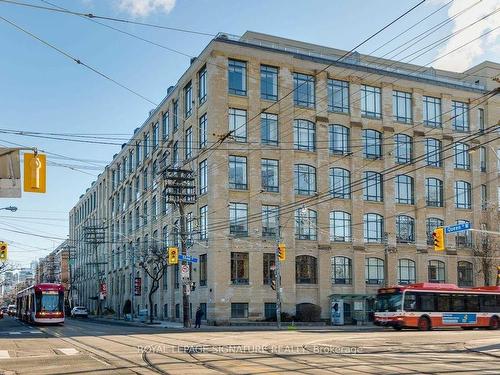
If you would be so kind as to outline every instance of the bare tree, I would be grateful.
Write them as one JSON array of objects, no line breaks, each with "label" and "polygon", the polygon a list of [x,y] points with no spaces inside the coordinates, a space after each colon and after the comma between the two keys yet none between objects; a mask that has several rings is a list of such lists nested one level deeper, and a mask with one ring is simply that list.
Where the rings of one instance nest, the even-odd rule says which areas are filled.
[{"label": "bare tree", "polygon": [[141,256],[141,260],[139,264],[151,281],[151,285],[148,292],[149,308],[149,317],[150,323],[153,323],[153,295],[158,290],[166,268],[168,265],[167,253],[155,242],[151,245],[143,249]]},{"label": "bare tree", "polygon": [[500,254],[500,247],[496,236],[485,233],[479,233],[475,236],[475,240],[473,246],[473,250],[474,260],[476,263],[477,272],[483,276],[485,287],[493,284],[493,276],[497,276],[493,272],[496,261]]},{"label": "bare tree", "polygon": [[0,275],[4,274],[5,272],[12,271],[13,269],[13,265],[5,261],[1,262],[0,263]]}]

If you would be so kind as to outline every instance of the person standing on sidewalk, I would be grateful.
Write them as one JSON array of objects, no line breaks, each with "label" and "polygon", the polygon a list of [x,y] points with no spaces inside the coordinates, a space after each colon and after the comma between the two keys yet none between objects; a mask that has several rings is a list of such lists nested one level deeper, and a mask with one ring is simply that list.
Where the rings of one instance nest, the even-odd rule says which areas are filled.
[{"label": "person standing on sidewalk", "polygon": [[201,320],[204,314],[201,308],[201,306],[200,305],[197,309],[195,317],[195,328],[200,328],[201,326]]}]

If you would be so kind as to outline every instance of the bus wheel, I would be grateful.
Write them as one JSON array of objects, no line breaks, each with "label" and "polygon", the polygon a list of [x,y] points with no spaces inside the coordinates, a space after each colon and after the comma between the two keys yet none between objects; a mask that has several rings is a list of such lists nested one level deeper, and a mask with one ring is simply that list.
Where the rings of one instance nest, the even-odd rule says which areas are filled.
[{"label": "bus wheel", "polygon": [[499,321],[498,317],[494,316],[490,319],[490,325],[489,323],[488,329],[493,330],[497,330],[499,327]]},{"label": "bus wheel", "polygon": [[419,318],[418,325],[418,330],[423,331],[429,331],[431,328],[431,324],[429,318],[425,316],[423,316]]}]

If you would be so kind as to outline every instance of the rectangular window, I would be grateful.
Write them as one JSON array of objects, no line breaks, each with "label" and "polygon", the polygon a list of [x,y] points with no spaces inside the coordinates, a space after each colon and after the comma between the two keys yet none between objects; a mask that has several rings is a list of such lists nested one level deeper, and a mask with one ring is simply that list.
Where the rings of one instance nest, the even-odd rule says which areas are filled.
[{"label": "rectangular window", "polygon": [[261,113],[261,144],[271,145],[275,146],[278,145],[278,116],[275,114],[265,113]]},{"label": "rectangular window", "polygon": [[315,108],[315,80],[314,76],[298,73],[293,73],[294,85],[294,105],[299,106],[310,108]]},{"label": "rectangular window", "polygon": [[425,148],[426,162],[428,166],[438,167],[442,167],[441,154],[441,141],[433,138],[427,138],[425,142]]},{"label": "rectangular window", "polygon": [[207,145],[207,115],[205,112],[199,119],[199,148],[201,149],[206,147]]},{"label": "rectangular window", "polygon": [[262,190],[268,192],[279,192],[279,161],[271,159],[261,159],[261,176]]},{"label": "rectangular window", "polygon": [[142,150],[141,143],[140,141],[136,143],[136,168],[140,165],[142,158],[141,152]]},{"label": "rectangular window", "polygon": [[393,91],[393,111],[394,121],[405,123],[412,123],[412,94],[410,93],[398,91]]},{"label": "rectangular window", "polygon": [[150,137],[149,133],[145,133],[144,136],[144,142],[143,146],[144,152],[143,150],[144,161],[149,156],[150,148]]},{"label": "rectangular window", "polygon": [[179,116],[178,109],[178,100],[174,100],[173,103],[173,130],[174,132],[178,129],[179,125],[179,119],[180,121],[178,114]]},{"label": "rectangular window", "polygon": [[207,70],[205,65],[198,73],[198,100],[200,105],[204,103],[206,101],[207,95]]},{"label": "rectangular window", "polygon": [[207,284],[207,254],[201,254],[199,258],[200,263],[199,266],[199,285],[202,286],[206,286]]},{"label": "rectangular window", "polygon": [[484,131],[484,109],[480,108],[478,110],[478,115],[479,129],[480,131]]},{"label": "rectangular window", "polygon": [[192,127],[189,127],[185,132],[185,143],[184,141],[185,147],[185,158],[188,159],[192,157],[193,147],[193,140]]},{"label": "rectangular window", "polygon": [[455,101],[452,101],[452,126],[453,130],[464,132],[468,132],[470,130],[469,125],[469,106],[467,103]]},{"label": "rectangular window", "polygon": [[278,97],[278,68],[264,65],[261,65],[260,71],[261,85],[261,98],[267,100],[276,101]]},{"label": "rectangular window", "polygon": [[486,158],[487,156],[485,147],[481,146],[479,149],[480,159],[480,168],[481,172],[486,172],[487,161]]},{"label": "rectangular window", "polygon": [[162,138],[164,142],[169,136],[169,130],[170,132],[169,125],[169,112],[165,112],[162,116]]},{"label": "rectangular window", "polygon": [[129,153],[128,166],[129,174],[133,173],[134,154],[134,153],[133,149],[132,151],[131,149]]},{"label": "rectangular window", "polygon": [[208,169],[207,160],[203,160],[199,165],[199,194],[201,195],[207,193],[208,185],[208,179],[207,181],[208,175]]},{"label": "rectangular window", "polygon": [[248,318],[248,303],[231,303],[231,318]]},{"label": "rectangular window", "polygon": [[424,125],[430,127],[439,128],[442,126],[441,117],[441,99],[439,98],[424,96],[423,99],[423,113]]},{"label": "rectangular window", "polygon": [[158,148],[159,134],[159,124],[160,123],[156,122],[153,127],[153,133],[152,144],[153,150],[156,150]]},{"label": "rectangular window", "polygon": [[208,208],[206,205],[199,208],[199,222],[200,240],[206,240],[208,237],[208,233],[207,229],[208,225],[207,219],[208,221]]},{"label": "rectangular window", "polygon": [[248,205],[245,203],[230,203],[229,209],[230,213],[230,234],[236,236],[248,236]]},{"label": "rectangular window", "polygon": [[247,66],[246,62],[242,61],[235,60],[229,59],[228,64],[228,93],[235,95],[246,96],[247,92],[246,83],[246,74]]},{"label": "rectangular window", "polygon": [[172,155],[172,162],[175,166],[179,161],[179,150],[178,141],[176,141],[173,146]]},{"label": "rectangular window", "polygon": [[271,285],[271,282],[274,280],[275,276],[275,269],[274,271],[275,263],[275,254],[273,253],[264,253],[263,256],[263,284],[266,285]]},{"label": "rectangular window", "polygon": [[375,87],[366,85],[362,85],[361,92],[361,112],[362,116],[374,118],[379,119],[382,117],[381,108],[381,90],[379,87]]},{"label": "rectangular window", "polygon": [[231,280],[232,284],[240,285],[241,284],[249,284],[249,254],[242,252],[231,252]]},{"label": "rectangular window", "polygon": [[328,79],[328,110],[332,112],[349,113],[349,82],[340,80]]},{"label": "rectangular window", "polygon": [[263,205],[262,208],[262,236],[267,237],[276,238],[279,233],[279,206]]},{"label": "rectangular window", "polygon": [[247,142],[247,111],[241,109],[229,108],[229,129],[234,140],[238,142]]},{"label": "rectangular window", "polygon": [[486,210],[488,207],[488,201],[487,186],[485,185],[481,185],[481,192],[480,190],[481,198],[481,206],[482,210]]},{"label": "rectangular window", "polygon": [[185,118],[187,118],[192,114],[193,106],[192,89],[192,85],[190,81],[185,87],[184,90],[184,100]]},{"label": "rectangular window", "polygon": [[229,156],[229,189],[247,190],[247,158],[240,156]]}]

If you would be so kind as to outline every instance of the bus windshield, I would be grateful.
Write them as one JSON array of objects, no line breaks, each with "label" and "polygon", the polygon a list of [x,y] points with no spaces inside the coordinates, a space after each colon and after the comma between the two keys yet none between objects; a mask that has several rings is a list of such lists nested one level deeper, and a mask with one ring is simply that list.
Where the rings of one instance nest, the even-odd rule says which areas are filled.
[{"label": "bus windshield", "polygon": [[402,292],[395,292],[394,293],[390,293],[378,294],[376,299],[375,310],[377,312],[395,312],[401,308],[402,298]]}]

